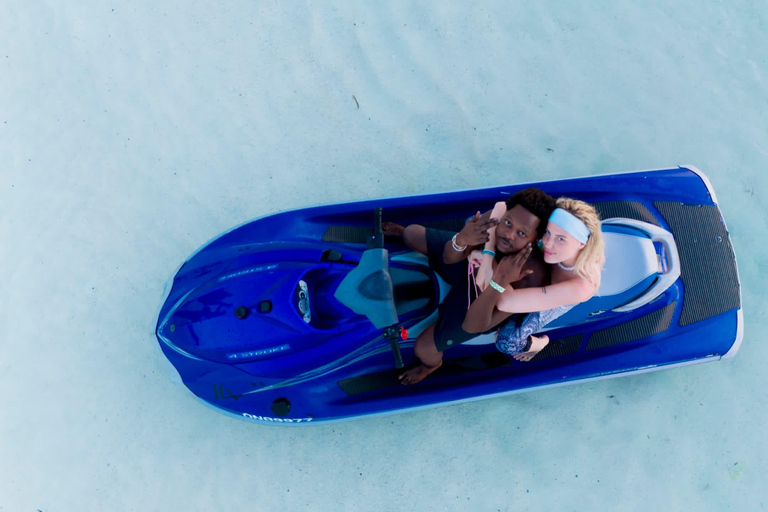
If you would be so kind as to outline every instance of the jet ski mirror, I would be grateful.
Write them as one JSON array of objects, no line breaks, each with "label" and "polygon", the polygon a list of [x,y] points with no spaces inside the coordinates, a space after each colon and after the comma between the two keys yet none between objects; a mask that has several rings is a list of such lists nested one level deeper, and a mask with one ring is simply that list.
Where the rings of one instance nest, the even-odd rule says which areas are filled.
[{"label": "jet ski mirror", "polygon": [[383,233],[381,227],[381,208],[375,208],[375,218],[374,233],[368,243],[368,249],[363,254],[357,267],[350,272],[342,281],[333,295],[336,299],[357,314],[365,315],[377,329],[386,329],[385,334],[392,346],[398,368],[403,366],[398,342],[399,336],[387,335],[390,331],[400,332],[399,321],[394,300],[394,288],[388,265],[388,251],[384,247]]}]

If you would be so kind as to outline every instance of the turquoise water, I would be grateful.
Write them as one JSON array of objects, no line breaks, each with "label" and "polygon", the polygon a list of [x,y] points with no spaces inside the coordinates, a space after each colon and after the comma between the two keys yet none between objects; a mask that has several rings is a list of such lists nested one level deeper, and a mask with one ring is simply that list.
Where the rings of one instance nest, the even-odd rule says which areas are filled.
[{"label": "turquoise water", "polygon": [[[768,449],[763,432],[768,406],[765,331],[768,129],[768,6],[742,2],[619,2],[587,9],[571,3],[441,2],[334,5],[330,2],[134,2],[127,4],[9,0],[0,5],[0,304],[0,511],[161,510],[763,510]],[[739,261],[746,324],[743,346],[732,360],[412,413],[302,429],[281,429],[238,422],[204,407],[170,381],[154,347],[153,328],[164,285],[181,262],[208,239],[253,217],[309,205],[662,167],[693,164],[707,174],[717,193]]]}]

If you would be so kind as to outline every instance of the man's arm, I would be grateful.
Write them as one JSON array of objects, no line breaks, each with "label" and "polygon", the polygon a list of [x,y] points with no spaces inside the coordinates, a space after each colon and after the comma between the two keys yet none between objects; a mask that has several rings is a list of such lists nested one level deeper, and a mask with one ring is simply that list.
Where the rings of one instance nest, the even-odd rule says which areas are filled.
[{"label": "man's arm", "polygon": [[[499,310],[498,303],[502,300],[503,294],[488,286],[471,305],[466,314],[462,327],[466,332],[475,333],[488,331],[513,313]],[[529,270],[533,272],[512,284],[515,289],[520,289],[545,286],[548,282],[548,278],[546,264],[538,258],[529,258],[524,272]]]},{"label": "man's arm", "polygon": [[487,331],[510,315],[510,313],[500,311],[496,306],[503,295],[490,286],[477,297],[468,310],[462,325],[463,330],[469,333],[479,333]]},{"label": "man's arm", "polygon": [[455,238],[455,248],[454,241],[448,241],[445,246],[443,256],[444,262],[447,264],[457,263],[467,258],[468,254],[477,246],[484,245],[489,239],[489,230],[496,227],[500,219],[491,218],[492,210],[481,215],[479,210],[473,218],[469,220]]}]

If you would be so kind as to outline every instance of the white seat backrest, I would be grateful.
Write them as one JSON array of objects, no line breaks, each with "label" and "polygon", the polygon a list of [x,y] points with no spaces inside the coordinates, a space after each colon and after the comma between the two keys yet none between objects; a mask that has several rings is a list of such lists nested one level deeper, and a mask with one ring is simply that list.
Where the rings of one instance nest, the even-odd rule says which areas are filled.
[{"label": "white seat backrest", "polygon": [[653,243],[651,239],[621,233],[607,232],[603,231],[603,237],[605,244],[605,262],[601,278],[601,285],[597,293],[598,296],[616,295],[624,292],[636,285],[650,276],[659,273],[659,261]]}]

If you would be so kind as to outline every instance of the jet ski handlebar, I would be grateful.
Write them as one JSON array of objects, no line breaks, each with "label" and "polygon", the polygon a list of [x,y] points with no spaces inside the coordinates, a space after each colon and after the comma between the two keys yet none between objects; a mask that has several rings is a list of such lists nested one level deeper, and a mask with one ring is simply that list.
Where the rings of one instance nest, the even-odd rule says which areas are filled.
[{"label": "jet ski handlebar", "polygon": [[400,325],[394,299],[394,288],[392,278],[389,271],[389,262],[388,251],[384,247],[384,239],[381,225],[382,209],[377,207],[374,211],[374,233],[368,241],[368,249],[363,253],[359,263],[342,281],[334,294],[336,299],[356,313],[367,317],[376,328],[384,330],[384,336],[390,341],[395,357],[396,364],[400,369],[403,365],[398,342],[404,331]]},{"label": "jet ski handlebar", "polygon": [[384,238],[382,228],[382,208],[376,207],[374,210],[374,233],[368,241],[368,249],[380,249],[384,247]]}]

